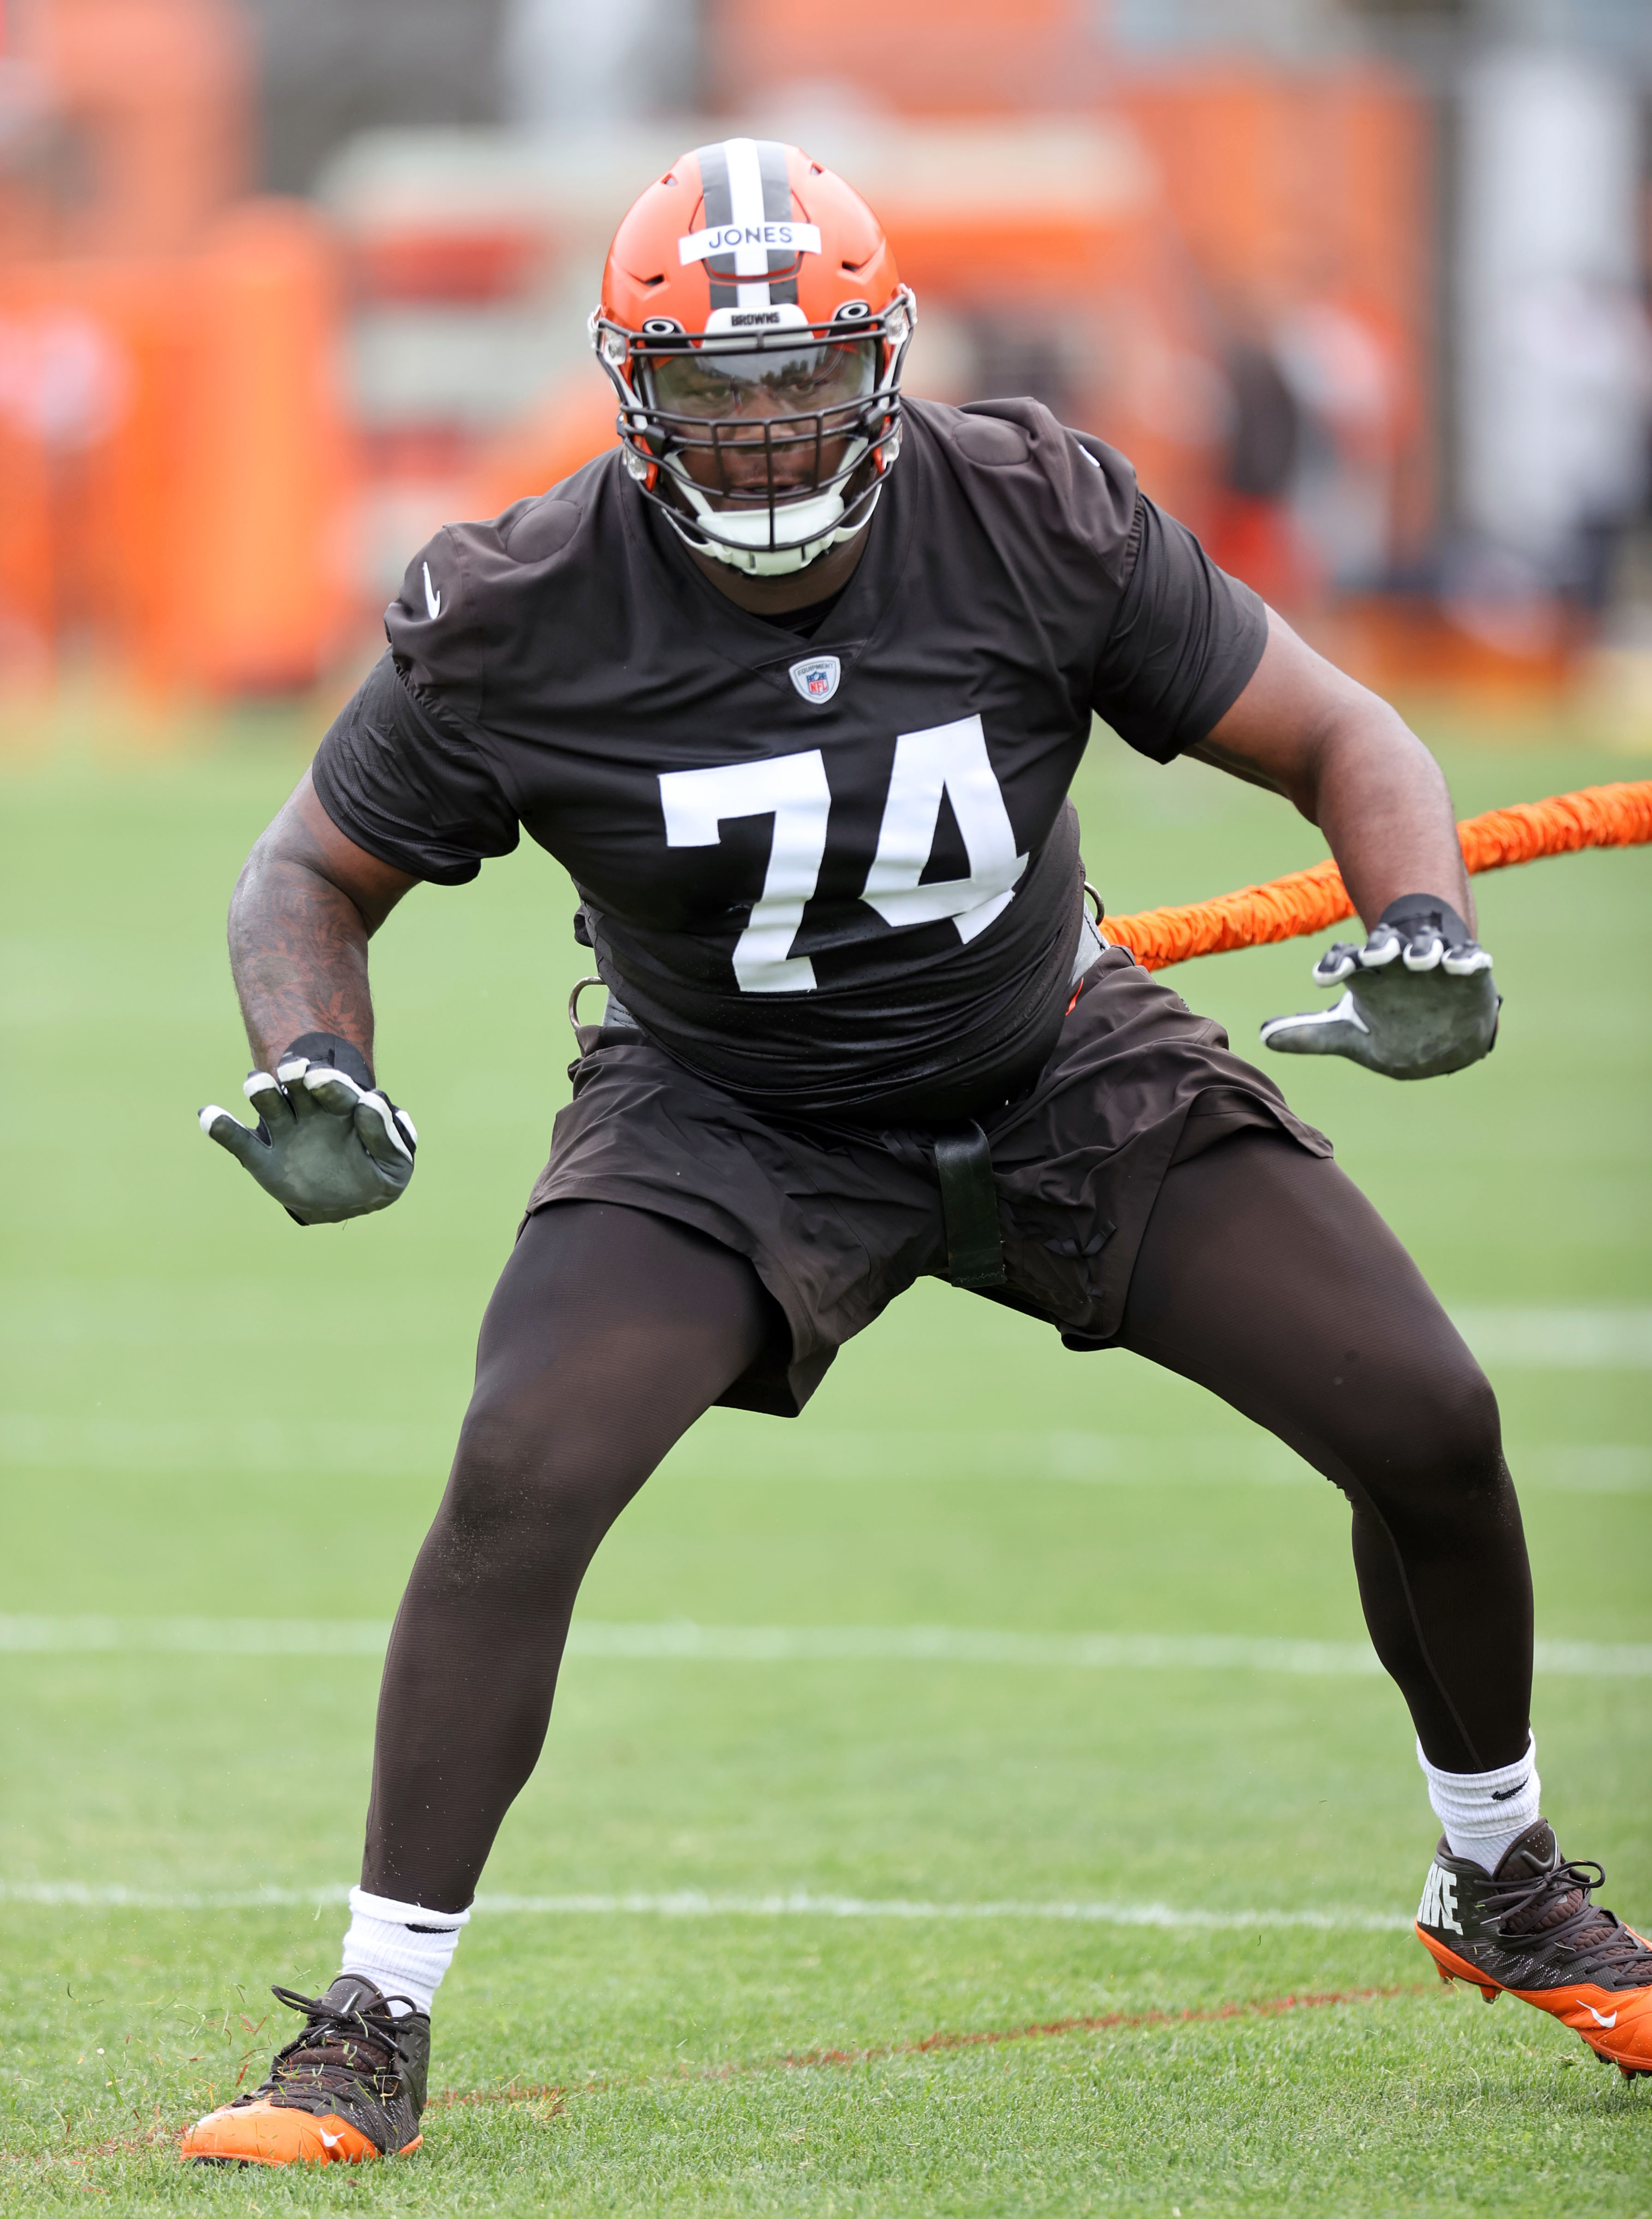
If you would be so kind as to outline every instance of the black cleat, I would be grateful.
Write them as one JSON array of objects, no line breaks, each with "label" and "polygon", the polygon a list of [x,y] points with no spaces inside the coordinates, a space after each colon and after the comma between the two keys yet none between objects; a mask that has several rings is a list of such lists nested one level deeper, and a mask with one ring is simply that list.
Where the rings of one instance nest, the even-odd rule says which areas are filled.
[{"label": "black cleat", "polygon": [[1453,1856],[1442,1837],[1425,1881],[1415,1930],[1445,1981],[1458,1980],[1477,1986],[1488,2004],[1506,1991],[1563,2021],[1604,2060],[1617,2063],[1625,2077],[1652,2073],[1652,1945],[1590,1898],[1605,1877],[1599,1864],[1562,1860],[1551,1827],[1540,1818],[1512,1844],[1492,1876],[1470,1860]]},{"label": "black cleat", "polygon": [[396,2017],[375,1984],[357,1975],[341,1974],[320,1999],[277,1986],[271,1991],[285,2005],[305,2015],[305,2029],[276,2056],[265,2083],[205,2116],[183,2135],[179,2154],[185,2161],[230,2164],[357,2163],[413,2151],[422,2141],[419,2124],[427,2090],[431,2020],[420,2011]]}]

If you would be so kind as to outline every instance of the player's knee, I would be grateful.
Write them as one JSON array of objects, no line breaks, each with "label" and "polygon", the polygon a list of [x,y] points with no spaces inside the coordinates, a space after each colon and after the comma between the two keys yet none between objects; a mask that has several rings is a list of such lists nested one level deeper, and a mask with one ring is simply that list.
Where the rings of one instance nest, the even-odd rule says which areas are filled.
[{"label": "player's knee", "polygon": [[1444,1371],[1429,1398],[1428,1422],[1442,1466],[1464,1482],[1494,1482],[1500,1470],[1502,1454],[1500,1412],[1494,1390],[1476,1361],[1464,1350],[1458,1359]]},{"label": "player's knee", "polygon": [[503,1539],[513,1549],[532,1551],[538,1536],[565,1544],[593,1522],[604,1523],[631,1489],[630,1474],[618,1470],[607,1445],[611,1428],[581,1424],[577,1414],[538,1394],[515,1390],[506,1383],[479,1386],[463,1420],[441,1514],[443,1521],[476,1547]]},{"label": "player's knee", "polygon": [[1500,1414],[1494,1389],[1473,1357],[1460,1346],[1388,1382],[1382,1397],[1386,1410],[1368,1437],[1380,1470],[1369,1472],[1378,1491],[1399,1486],[1421,1488],[1432,1495],[1444,1487],[1454,1493],[1500,1490],[1505,1481]]}]

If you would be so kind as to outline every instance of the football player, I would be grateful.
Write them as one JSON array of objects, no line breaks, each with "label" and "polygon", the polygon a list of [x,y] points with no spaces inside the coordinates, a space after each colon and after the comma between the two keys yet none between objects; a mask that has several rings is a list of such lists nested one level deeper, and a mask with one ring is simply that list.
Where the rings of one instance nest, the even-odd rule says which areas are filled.
[{"label": "football player", "polygon": [[954,408],[901,396],[915,305],[875,217],[847,184],[793,146],[735,138],[686,153],[634,204],[614,239],[591,335],[618,399],[618,448],[491,521],[447,527],[414,557],[387,617],[388,646],[246,863],[230,916],[233,970],[253,1053],[256,1132],[212,1106],[201,1123],[303,1226],[388,1207],[413,1174],[416,1133],[376,1078],[367,944],[412,886],[461,884],[527,833],[569,871],[606,1006],[579,1031],[573,1093],[481,1327],[475,1383],[447,1489],[396,1618],[382,1681],[364,1857],[338,1980],[318,1998],[276,1990],[304,2022],[264,2082],[188,2131],[186,2158],[264,2162],[375,2159],[419,2141],[432,2006],[500,1823],[538,1758],[575,1593],[603,1534],[674,1441],[713,1403],[795,1416],[843,1344],[921,1274],[938,1275],[1050,1322],[1074,1350],[1124,1346],[1196,1380],[1289,1443],[1348,1495],[1359,1588],[1374,1646],[1408,1704],[1441,1838],[1417,1927],[1443,1972],[1554,2012],[1625,2071],[1652,2068],[1652,1950],[1591,1898],[1599,1869],[1564,1858],[1543,1814],[1529,1716],[1533,1602],[1521,1522],[1489,1385],[1405,1251],[1273,1085],[1090,921],[1070,785],[1096,718],[1156,761],[1186,754],[1276,791],[1324,831],[1368,931],[1317,967],[1337,1005],[1268,1027],[1274,1050],[1347,1055],[1398,1079],[1457,1071],[1492,1048],[1499,1007],[1438,768],[1392,709],[1320,658],[1140,490],[1126,458],[1026,399]]}]

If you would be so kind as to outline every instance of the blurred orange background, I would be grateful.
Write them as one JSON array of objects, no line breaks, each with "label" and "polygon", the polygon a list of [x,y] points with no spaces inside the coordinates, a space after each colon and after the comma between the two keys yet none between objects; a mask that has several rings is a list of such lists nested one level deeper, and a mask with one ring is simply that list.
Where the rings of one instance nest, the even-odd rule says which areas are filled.
[{"label": "blurred orange background", "polygon": [[[624,0],[594,26],[568,0],[453,0],[444,50],[423,2],[246,9],[230,0],[0,0],[0,698],[45,691],[82,670],[158,699],[259,697],[342,685],[360,666],[407,557],[438,524],[540,490],[612,443],[612,403],[583,335],[607,238],[634,192],[681,148],[735,127],[797,140],[848,175],[882,215],[921,308],[909,386],[948,401],[1030,391],[1131,454],[1148,489],[1202,534],[1214,554],[1379,685],[1554,690],[1612,656],[1639,669],[1652,654],[1646,485],[1652,366],[1646,311],[1646,53],[1630,72],[1598,39],[1538,53],[1500,33],[1497,8],[1264,5],[1233,9],[1087,0]],[[1535,226],[1508,213],[1522,190],[1539,195]]]}]

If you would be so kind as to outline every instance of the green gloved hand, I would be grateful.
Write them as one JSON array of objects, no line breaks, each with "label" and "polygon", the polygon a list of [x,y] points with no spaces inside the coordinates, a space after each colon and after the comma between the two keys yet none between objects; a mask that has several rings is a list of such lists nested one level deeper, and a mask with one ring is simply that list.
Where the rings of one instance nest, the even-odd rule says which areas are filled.
[{"label": "green gloved hand", "polygon": [[1417,1079],[1450,1073],[1482,1059],[1494,1045],[1501,999],[1492,980],[1492,956],[1472,939],[1462,917],[1438,897],[1413,894],[1390,904],[1364,944],[1337,943],[1317,961],[1313,977],[1322,987],[1347,983],[1340,1000],[1330,1010],[1275,1017],[1261,1027],[1262,1043],[1278,1053],[1343,1055],[1394,1078]]},{"label": "green gloved hand", "polygon": [[276,1072],[255,1072],[245,1081],[244,1092],[260,1118],[256,1130],[248,1128],[219,1105],[210,1103],[197,1113],[202,1129],[238,1159],[255,1180],[301,1225],[338,1222],[388,1207],[400,1197],[413,1175],[417,1135],[412,1120],[378,1089],[360,1052],[337,1036],[314,1034],[302,1036],[283,1055]]}]

